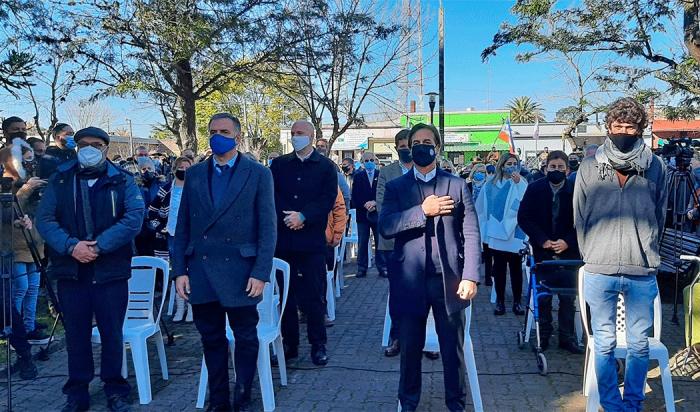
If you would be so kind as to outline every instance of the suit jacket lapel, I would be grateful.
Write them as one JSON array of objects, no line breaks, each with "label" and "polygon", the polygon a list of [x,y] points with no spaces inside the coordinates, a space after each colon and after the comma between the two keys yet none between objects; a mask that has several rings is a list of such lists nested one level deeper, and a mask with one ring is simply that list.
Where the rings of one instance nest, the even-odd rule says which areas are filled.
[{"label": "suit jacket lapel", "polygon": [[240,152],[238,156],[237,162],[239,162],[233,175],[229,181],[226,191],[219,205],[214,212],[206,229],[205,230],[212,226],[230,206],[237,198],[246,184],[251,172],[250,161],[244,157]]}]

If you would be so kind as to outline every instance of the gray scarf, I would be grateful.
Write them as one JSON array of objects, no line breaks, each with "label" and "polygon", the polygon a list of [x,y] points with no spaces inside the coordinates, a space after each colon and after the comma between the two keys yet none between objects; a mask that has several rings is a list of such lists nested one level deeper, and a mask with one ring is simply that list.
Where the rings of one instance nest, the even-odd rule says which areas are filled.
[{"label": "gray scarf", "polygon": [[604,144],[597,149],[595,157],[599,165],[599,174],[601,180],[610,179],[612,178],[614,170],[622,172],[635,172],[642,175],[651,165],[653,158],[653,154],[650,148],[644,142],[643,138],[640,137],[630,151],[626,153],[620,151],[612,142],[610,138],[606,138]]}]

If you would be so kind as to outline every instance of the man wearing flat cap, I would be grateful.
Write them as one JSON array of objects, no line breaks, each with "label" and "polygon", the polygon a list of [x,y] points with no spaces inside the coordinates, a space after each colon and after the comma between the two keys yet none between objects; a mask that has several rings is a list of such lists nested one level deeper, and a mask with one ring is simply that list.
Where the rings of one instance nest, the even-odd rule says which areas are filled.
[{"label": "man wearing flat cap", "polygon": [[129,383],[121,376],[123,339],[122,330],[128,299],[128,281],[131,270],[132,242],[140,230],[144,212],[144,202],[132,175],[116,166],[106,159],[110,138],[106,132],[96,127],[88,127],[77,132],[74,137],[78,149],[77,158],[61,164],[45,189],[37,214],[37,226],[48,247],[48,277],[58,281],[58,295],[62,308],[68,356],[68,380],[62,388],[68,399],[62,411],[87,411],[90,405],[88,386],[94,375],[91,340],[92,320],[95,317],[101,340],[101,377],[107,397],[109,410],[122,412],[130,409],[127,399],[130,391]]}]

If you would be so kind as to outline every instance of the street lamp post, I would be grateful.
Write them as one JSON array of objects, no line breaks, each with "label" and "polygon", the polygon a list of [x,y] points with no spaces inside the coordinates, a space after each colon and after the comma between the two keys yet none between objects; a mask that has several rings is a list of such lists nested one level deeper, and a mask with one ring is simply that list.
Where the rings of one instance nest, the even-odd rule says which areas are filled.
[{"label": "street lamp post", "polygon": [[436,104],[436,97],[439,94],[435,92],[431,92],[426,94],[429,98],[430,118],[430,122],[432,126],[434,123],[434,111]]}]

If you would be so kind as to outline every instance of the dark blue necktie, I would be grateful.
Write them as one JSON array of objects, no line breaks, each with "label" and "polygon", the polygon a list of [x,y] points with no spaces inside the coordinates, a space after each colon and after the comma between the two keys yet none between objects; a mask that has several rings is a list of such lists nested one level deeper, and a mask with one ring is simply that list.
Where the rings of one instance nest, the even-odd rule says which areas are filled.
[{"label": "dark blue necktie", "polygon": [[216,167],[220,175],[226,172],[230,167],[228,164],[222,165],[216,164]]}]

